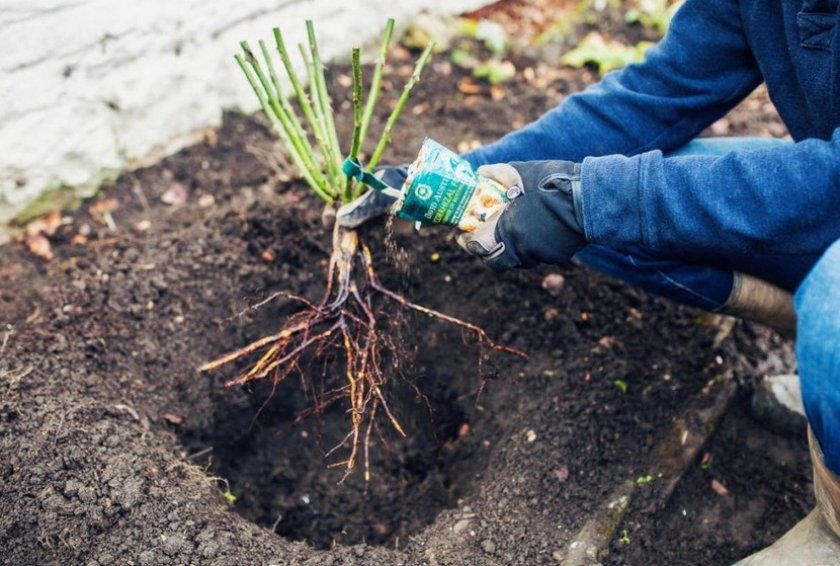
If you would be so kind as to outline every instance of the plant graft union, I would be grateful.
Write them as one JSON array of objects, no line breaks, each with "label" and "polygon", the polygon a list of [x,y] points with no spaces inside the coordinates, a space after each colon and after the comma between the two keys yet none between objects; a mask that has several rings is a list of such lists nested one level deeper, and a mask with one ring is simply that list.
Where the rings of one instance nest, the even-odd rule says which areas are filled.
[{"label": "plant graft union", "polygon": [[[277,292],[250,309],[257,308],[278,297],[295,303],[301,308],[286,320],[280,330],[201,367],[204,372],[249,356],[256,360],[249,369],[226,383],[230,386],[268,378],[275,386],[296,372],[304,376],[305,355],[332,360],[337,352],[341,370],[337,380],[325,372],[327,382],[316,396],[314,410],[319,411],[332,402],[346,399],[350,422],[349,433],[328,455],[346,446],[347,455],[331,466],[344,466],[348,475],[363,456],[366,481],[370,478],[369,451],[374,428],[381,437],[378,421],[384,418],[399,435],[406,435],[399,419],[387,403],[386,392],[389,376],[385,369],[385,354],[399,356],[399,349],[379,322],[389,307],[412,310],[459,327],[474,336],[482,347],[523,356],[522,352],[494,343],[481,328],[410,301],[382,285],[377,276],[370,250],[357,231],[334,225],[332,251],[327,270],[325,295],[318,303],[286,292]],[[330,208],[358,198],[367,187],[342,172],[341,163],[345,154],[339,146],[332,107],[312,21],[307,23],[307,45],[298,45],[305,69],[308,89],[297,74],[279,28],[274,29],[275,50],[282,67],[277,66],[266,42],[259,41],[260,60],[247,42],[241,42],[242,52],[234,57],[253,89],[264,112],[306,183]],[[393,20],[387,21],[366,102],[363,98],[362,74],[359,49],[352,49],[352,91],[353,131],[346,156],[358,161],[382,88],[382,78],[394,25]],[[431,56],[431,44],[421,54],[367,162],[372,170],[380,161],[390,141],[392,130]]]}]

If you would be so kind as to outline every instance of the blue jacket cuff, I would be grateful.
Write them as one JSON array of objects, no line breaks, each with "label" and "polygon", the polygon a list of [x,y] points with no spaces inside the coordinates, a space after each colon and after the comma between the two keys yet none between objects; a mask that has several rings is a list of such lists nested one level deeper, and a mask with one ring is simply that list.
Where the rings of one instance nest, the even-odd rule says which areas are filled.
[{"label": "blue jacket cuff", "polygon": [[642,202],[642,186],[640,180],[642,160],[645,154],[627,158],[620,155],[614,155],[599,157],[588,157],[583,160],[581,171],[580,195],[575,195],[575,206],[580,208],[585,236],[589,243],[601,244],[618,250],[633,245],[646,244],[644,227],[645,223]]}]

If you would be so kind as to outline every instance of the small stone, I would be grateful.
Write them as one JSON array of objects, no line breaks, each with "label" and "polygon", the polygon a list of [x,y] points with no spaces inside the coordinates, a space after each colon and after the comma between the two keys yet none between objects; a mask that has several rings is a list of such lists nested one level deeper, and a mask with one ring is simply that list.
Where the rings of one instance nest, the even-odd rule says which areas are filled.
[{"label": "small stone", "polygon": [[563,290],[565,282],[564,275],[557,273],[553,273],[545,276],[542,282],[542,288],[548,292],[552,296],[558,296]]},{"label": "small stone", "polygon": [[185,203],[188,197],[188,190],[182,183],[173,183],[161,196],[161,201],[165,204],[172,206],[181,205]]},{"label": "small stone", "polygon": [[209,208],[215,204],[215,199],[213,195],[205,194],[198,198],[198,203],[199,207],[204,208]]},{"label": "small stone", "polygon": [[552,471],[557,480],[562,483],[567,481],[569,477],[569,471],[568,467],[564,465]]},{"label": "small stone", "polygon": [[537,440],[537,435],[535,431],[532,429],[530,429],[526,431],[526,439],[528,443],[532,443]]},{"label": "small stone", "polygon": [[470,519],[463,519],[455,523],[453,527],[453,532],[457,535],[463,533],[469,527],[470,523]]},{"label": "small stone", "polygon": [[485,539],[480,543],[483,551],[489,554],[494,554],[496,550],[496,546],[493,540],[489,539]]},{"label": "small stone", "polygon": [[174,556],[180,553],[186,545],[186,541],[183,535],[177,534],[170,537],[165,541],[163,545],[163,549],[166,554],[170,556]]},{"label": "small stone", "polygon": [[202,557],[207,559],[212,558],[216,556],[218,552],[218,545],[214,542],[207,542],[202,546],[201,553]]}]

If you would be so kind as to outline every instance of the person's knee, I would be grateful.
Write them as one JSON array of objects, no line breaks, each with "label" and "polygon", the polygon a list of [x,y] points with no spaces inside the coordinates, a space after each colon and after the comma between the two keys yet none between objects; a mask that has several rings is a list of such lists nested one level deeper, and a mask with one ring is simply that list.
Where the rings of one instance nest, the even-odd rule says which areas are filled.
[{"label": "person's knee", "polygon": [[799,321],[800,329],[808,335],[813,333],[815,321],[820,329],[825,325],[832,325],[835,330],[840,329],[840,239],[832,244],[814,266],[798,289],[795,296],[795,306]]},{"label": "person's knee", "polygon": [[803,399],[811,426],[824,451],[826,463],[835,473],[840,472],[840,239],[823,254],[795,294],[795,306],[797,314],[797,357],[802,387]]}]

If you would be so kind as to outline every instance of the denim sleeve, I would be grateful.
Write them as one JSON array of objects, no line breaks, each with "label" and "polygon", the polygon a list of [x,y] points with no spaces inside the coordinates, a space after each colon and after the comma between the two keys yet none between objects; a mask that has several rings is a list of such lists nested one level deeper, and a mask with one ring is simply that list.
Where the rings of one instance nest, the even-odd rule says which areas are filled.
[{"label": "denim sleeve", "polygon": [[665,158],[660,151],[651,151],[633,157],[611,156],[588,158],[583,161],[580,196],[585,234],[590,242],[620,249],[637,243],[657,252],[686,252],[715,260],[749,257],[756,254],[778,256],[817,256],[840,237],[840,128],[836,128],[830,141],[813,138],[771,149],[733,151],[723,156],[690,156]]},{"label": "denim sleeve", "polygon": [[521,129],[510,133],[494,143],[463,155],[475,167],[489,163],[545,159],[580,161],[585,157],[614,154],[633,155],[653,149],[668,151],[684,145],[708,125],[723,115],[760,83],[761,77],[743,32],[737,0],[687,0],[675,15],[666,37],[649,51],[644,61],[605,76],[603,80],[580,93],[572,95],[536,121]]}]

